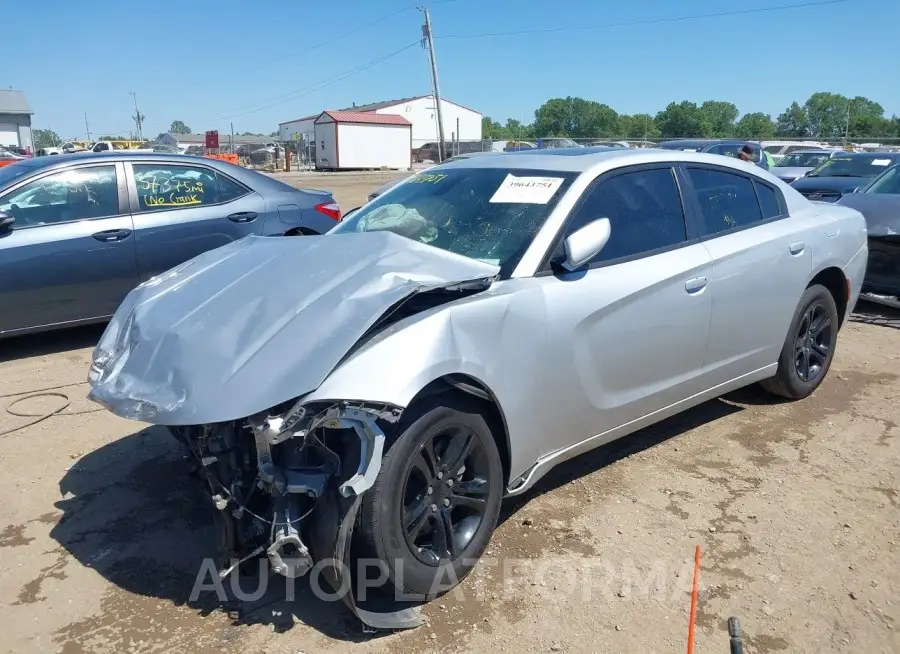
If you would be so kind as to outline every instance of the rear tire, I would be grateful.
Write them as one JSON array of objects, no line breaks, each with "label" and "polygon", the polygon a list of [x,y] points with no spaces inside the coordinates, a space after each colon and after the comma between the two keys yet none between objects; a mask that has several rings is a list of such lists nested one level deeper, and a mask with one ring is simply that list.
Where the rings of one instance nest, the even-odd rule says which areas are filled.
[{"label": "rear tire", "polygon": [[826,376],[833,359],[839,324],[839,318],[834,298],[823,285],[811,285],[803,294],[793,318],[778,361],[778,369],[774,376],[759,383],[765,390],[776,395],[794,400],[806,398],[813,393]]},{"label": "rear tire", "polygon": [[482,401],[458,393],[445,393],[424,400],[404,414],[398,427],[398,437],[382,460],[381,470],[372,488],[363,495],[360,530],[363,548],[361,555],[377,557],[388,575],[388,585],[407,596],[429,599],[449,591],[472,570],[486,548],[497,523],[504,490],[502,462],[493,436],[495,428],[484,414]]}]

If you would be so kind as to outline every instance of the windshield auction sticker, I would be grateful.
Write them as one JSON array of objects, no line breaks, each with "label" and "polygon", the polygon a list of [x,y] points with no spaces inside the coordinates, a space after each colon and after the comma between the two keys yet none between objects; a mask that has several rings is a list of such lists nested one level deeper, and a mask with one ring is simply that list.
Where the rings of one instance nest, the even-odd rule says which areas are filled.
[{"label": "windshield auction sticker", "polygon": [[517,177],[509,173],[490,200],[491,203],[547,204],[562,184],[564,178],[544,177]]}]

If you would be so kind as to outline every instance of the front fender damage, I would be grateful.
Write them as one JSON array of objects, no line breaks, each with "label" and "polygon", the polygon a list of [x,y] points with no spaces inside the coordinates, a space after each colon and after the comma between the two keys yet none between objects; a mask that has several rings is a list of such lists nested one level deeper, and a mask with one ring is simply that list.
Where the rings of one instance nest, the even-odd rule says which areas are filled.
[{"label": "front fender damage", "polygon": [[242,424],[224,423],[187,428],[173,427],[172,432],[194,454],[198,470],[209,487],[220,518],[220,579],[234,573],[243,562],[265,554],[273,572],[291,578],[302,577],[318,564],[323,577],[347,606],[369,629],[402,629],[420,626],[425,621],[416,609],[406,608],[384,612],[364,610],[357,601],[358,579],[354,576],[350,545],[364,493],[372,487],[379,472],[388,431],[402,415],[402,407],[343,401],[317,402],[309,406],[299,402],[282,413],[264,412],[249,417]]}]

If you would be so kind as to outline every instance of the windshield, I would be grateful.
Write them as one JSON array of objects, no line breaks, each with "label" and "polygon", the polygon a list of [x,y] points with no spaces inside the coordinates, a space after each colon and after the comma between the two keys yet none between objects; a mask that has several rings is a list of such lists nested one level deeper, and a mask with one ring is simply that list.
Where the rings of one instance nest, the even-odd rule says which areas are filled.
[{"label": "windshield", "polygon": [[780,161],[776,163],[776,167],[804,167],[813,168],[819,165],[829,158],[829,152],[817,152],[815,153],[795,153],[784,156]]},{"label": "windshield", "polygon": [[891,165],[894,161],[889,157],[880,157],[860,156],[852,157],[842,156],[828,159],[807,176],[812,177],[874,177],[884,171],[886,167]]},{"label": "windshield", "polygon": [[871,182],[862,192],[876,194],[900,194],[900,164],[893,166]]},{"label": "windshield", "polygon": [[447,168],[439,167],[418,173],[378,197],[333,229],[330,233],[389,231],[458,254],[500,266],[502,275],[509,275],[552,210],[579,173],[501,168]]}]

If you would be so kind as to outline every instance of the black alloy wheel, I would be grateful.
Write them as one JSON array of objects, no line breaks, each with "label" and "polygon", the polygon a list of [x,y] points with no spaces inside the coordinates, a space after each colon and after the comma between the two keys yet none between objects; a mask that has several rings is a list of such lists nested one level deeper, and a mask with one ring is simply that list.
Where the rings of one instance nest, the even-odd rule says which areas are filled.
[{"label": "black alloy wheel", "polygon": [[414,556],[425,565],[436,566],[457,559],[472,541],[485,516],[489,489],[490,467],[484,446],[473,431],[464,425],[446,425],[429,435],[422,444],[419,453],[411,462],[404,481],[402,525],[407,545]]},{"label": "black alloy wheel", "polygon": [[834,296],[822,285],[814,284],[805,289],[796,309],[781,350],[775,375],[760,382],[761,386],[770,393],[794,400],[806,398],[813,393],[826,376],[834,355],[839,327],[839,317]]},{"label": "black alloy wheel", "polygon": [[798,327],[794,345],[795,356],[794,360],[797,374],[801,381],[806,382],[814,381],[824,371],[831,354],[831,332],[833,325],[829,312],[822,303],[817,302],[808,307]]},{"label": "black alloy wheel", "polygon": [[445,593],[468,575],[484,552],[497,523],[505,486],[503,465],[494,434],[502,434],[502,427],[486,401],[461,393],[447,392],[426,397],[404,411],[393,441],[388,448],[373,487],[362,496],[359,531],[361,558],[375,557],[387,572],[386,583],[405,595],[426,599]]}]

